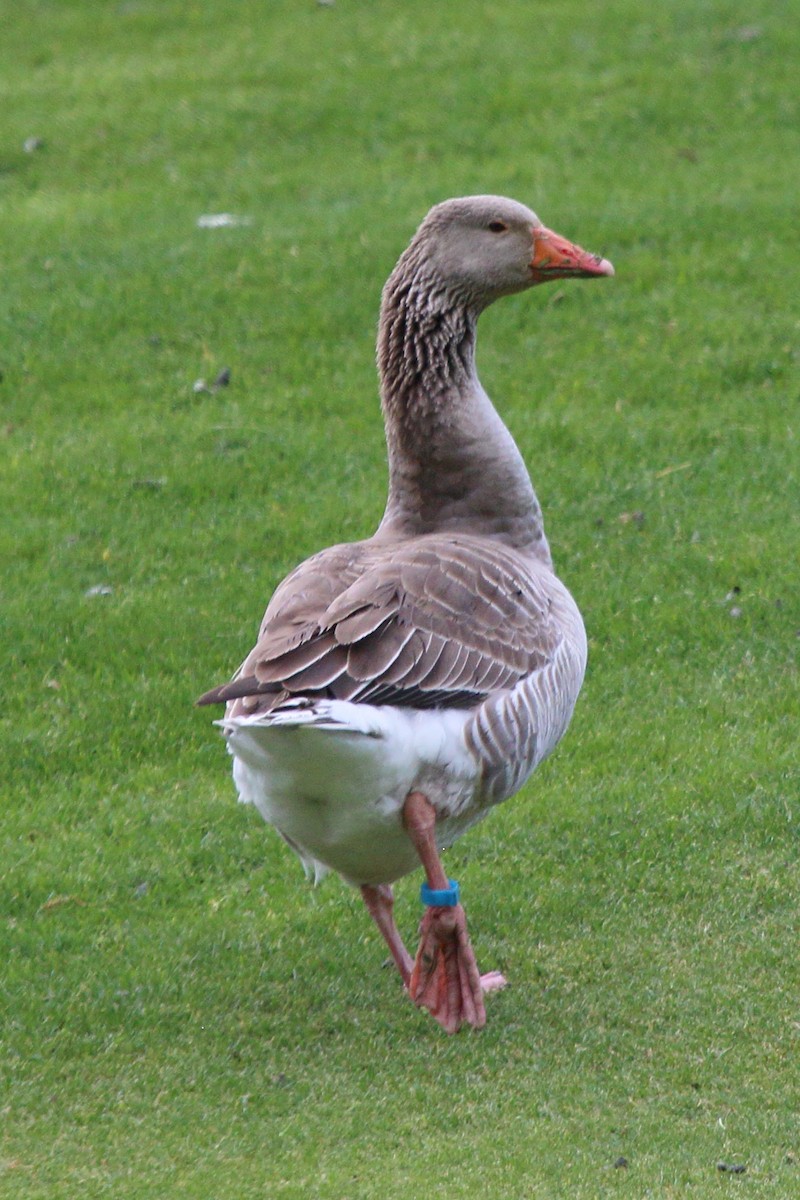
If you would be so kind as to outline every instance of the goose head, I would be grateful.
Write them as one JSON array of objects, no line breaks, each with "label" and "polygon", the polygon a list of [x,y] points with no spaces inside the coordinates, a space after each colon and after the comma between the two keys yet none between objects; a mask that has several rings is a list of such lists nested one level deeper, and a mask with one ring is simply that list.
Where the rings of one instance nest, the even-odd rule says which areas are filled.
[{"label": "goose head", "polygon": [[612,276],[615,272],[610,262],[598,255],[592,254],[545,227],[536,214],[524,205],[508,198],[490,195],[480,195],[447,200],[432,208],[420,226],[408,250],[414,258],[423,255],[428,270],[448,291],[480,309],[496,299],[552,280]]}]

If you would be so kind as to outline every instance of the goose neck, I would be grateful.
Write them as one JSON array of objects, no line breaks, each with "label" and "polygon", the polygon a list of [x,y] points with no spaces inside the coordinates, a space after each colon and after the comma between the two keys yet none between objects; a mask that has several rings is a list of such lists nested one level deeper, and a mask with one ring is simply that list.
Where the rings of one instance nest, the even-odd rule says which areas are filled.
[{"label": "goose neck", "polygon": [[399,537],[446,531],[472,533],[495,537],[550,562],[540,510],[526,467],[513,440],[479,382],[475,366],[476,325],[482,306],[473,298],[460,294],[418,270],[402,270],[403,259],[384,289],[378,340],[378,361],[389,464],[389,496],[380,532]]}]

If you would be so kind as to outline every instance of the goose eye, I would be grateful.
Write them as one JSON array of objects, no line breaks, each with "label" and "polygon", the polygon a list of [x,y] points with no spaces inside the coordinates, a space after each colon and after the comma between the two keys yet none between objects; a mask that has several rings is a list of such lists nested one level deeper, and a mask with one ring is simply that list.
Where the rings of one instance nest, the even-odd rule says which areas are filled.
[{"label": "goose eye", "polygon": [[491,232],[500,233],[507,231],[508,227],[506,223],[501,220],[494,220],[489,223],[488,228]]}]

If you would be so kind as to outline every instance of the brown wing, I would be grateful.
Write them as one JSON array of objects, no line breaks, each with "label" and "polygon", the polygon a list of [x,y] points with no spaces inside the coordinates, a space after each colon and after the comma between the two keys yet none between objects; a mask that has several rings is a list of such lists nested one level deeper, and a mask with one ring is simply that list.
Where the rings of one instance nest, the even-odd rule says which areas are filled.
[{"label": "brown wing", "polygon": [[205,703],[250,696],[244,710],[269,709],[288,696],[330,697],[365,702],[423,707],[471,706],[491,692],[511,686],[550,660],[561,636],[551,617],[544,578],[503,546],[476,537],[429,535],[400,543],[365,542],[329,549],[302,564],[281,584],[267,609],[258,641],[234,682],[202,697]]}]

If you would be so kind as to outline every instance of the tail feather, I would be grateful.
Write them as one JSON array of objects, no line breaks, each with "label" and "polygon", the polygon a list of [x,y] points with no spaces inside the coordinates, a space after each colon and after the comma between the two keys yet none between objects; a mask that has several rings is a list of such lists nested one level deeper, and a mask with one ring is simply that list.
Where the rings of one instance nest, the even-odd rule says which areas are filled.
[{"label": "tail feather", "polygon": [[231,733],[235,730],[249,727],[268,728],[292,728],[311,727],[324,731],[356,734],[377,738],[385,736],[385,729],[378,710],[365,705],[359,705],[346,701],[314,701],[307,698],[298,697],[285,700],[276,708],[268,712],[224,718],[215,722],[226,733]]}]

